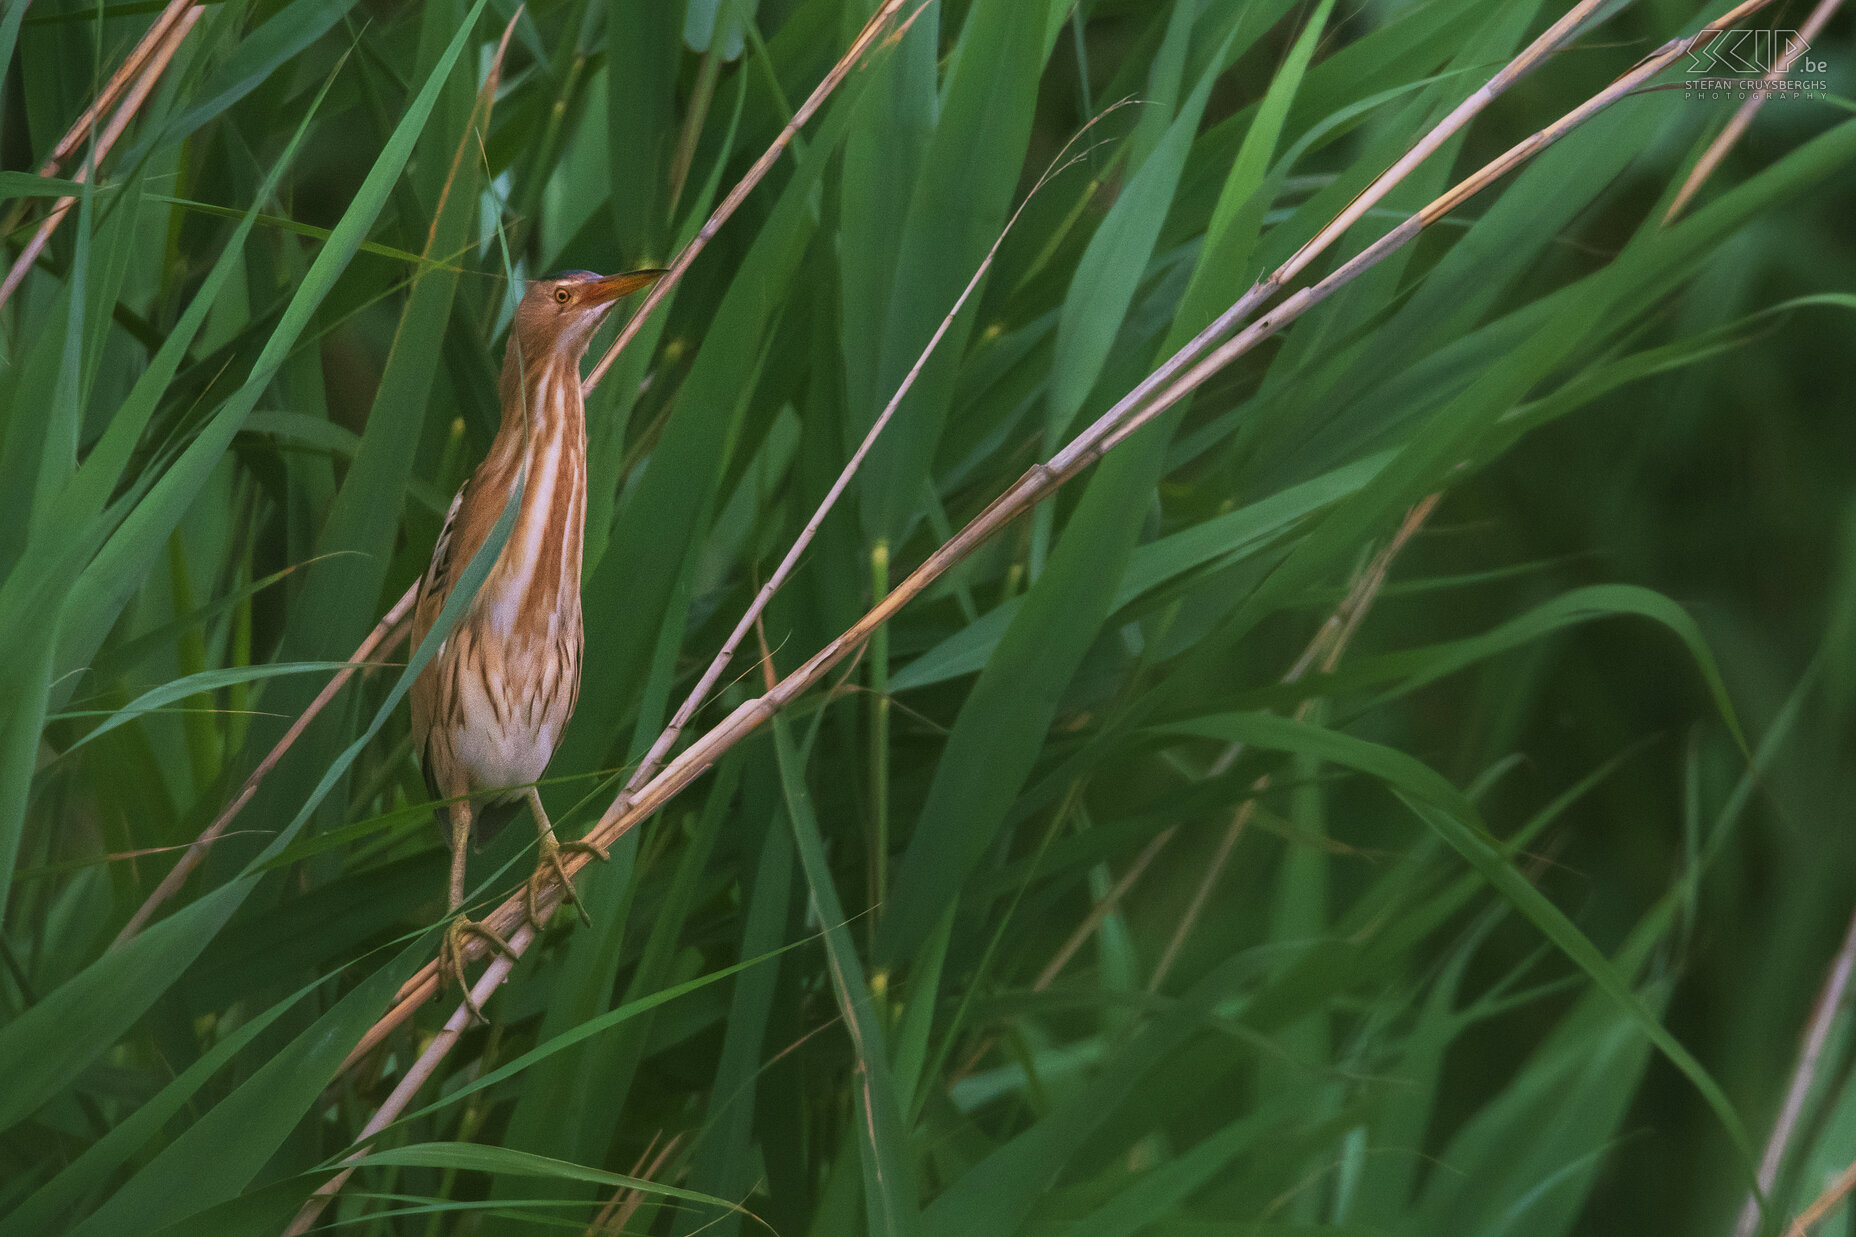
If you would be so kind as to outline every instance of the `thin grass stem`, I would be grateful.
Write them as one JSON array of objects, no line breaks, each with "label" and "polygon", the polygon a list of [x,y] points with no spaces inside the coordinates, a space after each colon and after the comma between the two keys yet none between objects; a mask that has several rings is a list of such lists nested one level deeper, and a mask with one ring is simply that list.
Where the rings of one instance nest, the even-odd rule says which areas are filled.
[{"label": "thin grass stem", "polygon": [[[871,832],[869,840],[869,901],[872,911],[868,921],[869,938],[874,942],[888,885],[889,823],[889,748],[890,716],[888,627],[881,627],[872,636],[869,659],[871,700],[870,725],[870,768]],[[889,589],[890,551],[888,540],[878,540],[870,554],[872,599],[879,602]]]}]

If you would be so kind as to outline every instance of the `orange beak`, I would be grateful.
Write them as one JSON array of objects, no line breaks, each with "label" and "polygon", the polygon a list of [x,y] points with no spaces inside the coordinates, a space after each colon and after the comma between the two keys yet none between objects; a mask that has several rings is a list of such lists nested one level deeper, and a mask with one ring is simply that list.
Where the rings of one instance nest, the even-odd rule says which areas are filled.
[{"label": "orange beak", "polygon": [[586,305],[592,306],[608,304],[636,291],[650,286],[668,272],[662,269],[647,269],[608,276],[584,285],[580,291]]}]

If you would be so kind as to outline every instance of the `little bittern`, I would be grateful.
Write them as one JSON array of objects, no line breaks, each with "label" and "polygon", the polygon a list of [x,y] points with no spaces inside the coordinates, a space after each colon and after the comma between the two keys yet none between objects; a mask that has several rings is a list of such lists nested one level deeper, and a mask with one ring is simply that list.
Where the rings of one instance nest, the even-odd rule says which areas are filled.
[{"label": "little bittern", "polygon": [[419,590],[411,631],[415,649],[435,623],[458,575],[484,544],[520,479],[526,476],[512,531],[475,598],[411,688],[412,727],[428,787],[448,810],[451,853],[448,926],[439,964],[470,994],[463,967],[465,938],[474,934],[505,953],[509,947],[496,933],[459,913],[464,899],[465,859],[478,807],[527,800],[540,834],[540,857],[528,886],[528,912],[538,929],[540,883],[552,873],[573,902],[577,897],[560,858],[564,848],[606,856],[596,846],[557,842],[534,785],[548,764],[577,703],[584,636],[580,592],[586,482],[584,409],[579,365],[592,334],[616,300],[655,281],[664,272],[652,270],[604,277],[577,270],[531,284],[513,316],[500,384],[501,425],[486,457],[453,499]]}]

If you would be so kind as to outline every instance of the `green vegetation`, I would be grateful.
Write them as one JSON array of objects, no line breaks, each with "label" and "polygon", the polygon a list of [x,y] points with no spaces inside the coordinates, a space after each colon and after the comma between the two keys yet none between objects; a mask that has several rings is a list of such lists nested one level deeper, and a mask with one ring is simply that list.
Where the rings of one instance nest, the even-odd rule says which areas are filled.
[{"label": "green vegetation", "polygon": [[[1856,900],[1856,505],[1851,502],[1856,305],[1856,52],[1846,14],[1811,45],[1831,97],[1775,100],[1672,224],[1664,213],[1735,104],[1664,89],[1626,98],[1322,303],[951,570],[846,664],[578,878],[591,925],[561,914],[317,1221],[353,1234],[570,1232],[1008,1234],[1732,1234]],[[48,183],[31,177],[144,33],[158,6],[12,0],[0,12],[0,146],[9,267],[63,191],[78,196],[0,320],[0,1235],[282,1232],[456,1004],[429,1004],[345,1073],[341,1063],[438,943],[447,862],[407,734],[408,648],[390,645],[290,747],[178,895],[125,933],[159,882],[425,566],[447,501],[492,435],[511,275],[667,265],[849,45],[876,0],[221,1],[205,7],[93,176],[80,148]],[[578,713],[541,791],[563,838],[596,821],[741,615],[1048,164],[1070,160],[1038,193],[694,731],[798,667],[1033,464],[1060,448],[1319,228],[1564,10],[1528,0],[911,0],[906,34],[883,40],[779,159],[590,397],[585,675]],[[1311,269],[1316,277],[1723,5],[1644,0],[1583,33],[1448,142]],[[1815,1062],[1758,1231],[1777,1233],[1856,1158],[1856,1047],[1839,1012]],[[534,833],[519,821],[472,859],[473,907],[501,901],[529,871]],[[1807,4],[1751,17],[1759,30],[1800,26]],[[513,18],[497,88],[479,93]],[[1836,1207],[1813,1232],[1856,1232]]]}]

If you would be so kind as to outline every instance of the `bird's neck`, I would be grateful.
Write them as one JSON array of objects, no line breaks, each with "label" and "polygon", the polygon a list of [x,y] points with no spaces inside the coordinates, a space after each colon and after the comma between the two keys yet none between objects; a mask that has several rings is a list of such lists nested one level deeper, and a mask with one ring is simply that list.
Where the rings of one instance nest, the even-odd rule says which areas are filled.
[{"label": "bird's neck", "polygon": [[[581,384],[576,358],[551,354],[521,368],[521,379],[514,392],[505,391],[501,424],[485,464],[512,477],[526,468],[527,482],[524,506],[547,505],[552,498],[561,498],[570,487],[576,491],[584,487],[585,451],[585,419]],[[516,359],[512,356],[504,371],[506,381]]]},{"label": "bird's neck", "polygon": [[[526,467],[530,490],[544,473],[584,476],[585,429],[584,408],[577,358],[547,353],[534,362],[519,366],[513,348],[503,371],[502,421],[484,465],[512,481]],[[537,493],[528,500],[544,497]]]},{"label": "bird's neck", "polygon": [[500,384],[502,418],[497,439],[500,446],[505,438],[517,443],[526,438],[540,440],[562,430],[584,435],[584,409],[577,356],[568,355],[565,350],[550,351],[532,359],[519,356],[513,343],[506,358]]},{"label": "bird's neck", "polygon": [[478,474],[492,479],[485,492],[504,495],[525,474],[521,503],[508,543],[487,586],[494,630],[507,637],[522,629],[535,639],[553,639],[563,619],[577,625],[586,491],[584,412],[577,358],[544,356],[539,363],[522,367],[516,398],[505,388],[502,425]]}]

